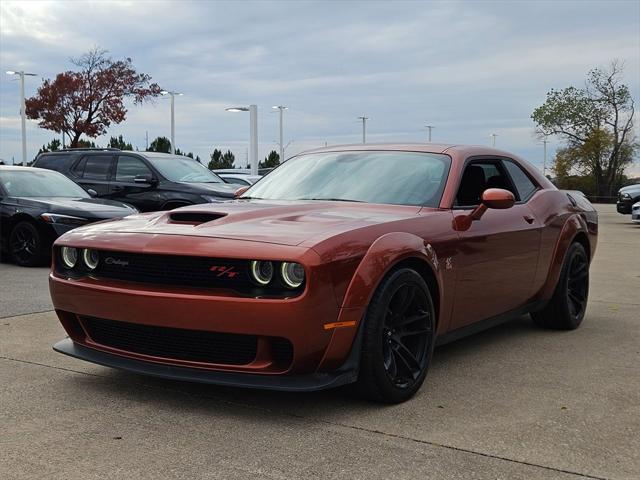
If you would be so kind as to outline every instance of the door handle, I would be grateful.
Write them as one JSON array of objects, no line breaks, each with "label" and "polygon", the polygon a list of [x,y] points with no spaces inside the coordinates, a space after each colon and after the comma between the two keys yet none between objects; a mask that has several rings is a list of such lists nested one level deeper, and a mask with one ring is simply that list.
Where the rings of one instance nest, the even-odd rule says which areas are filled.
[{"label": "door handle", "polygon": [[532,224],[535,220],[535,218],[533,216],[529,215],[524,215],[524,219],[527,223]]}]

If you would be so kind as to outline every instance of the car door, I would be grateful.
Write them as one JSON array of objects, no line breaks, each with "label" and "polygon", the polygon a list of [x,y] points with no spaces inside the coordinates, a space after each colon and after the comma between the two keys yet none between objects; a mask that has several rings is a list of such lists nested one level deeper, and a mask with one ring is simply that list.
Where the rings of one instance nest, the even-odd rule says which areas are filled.
[{"label": "car door", "polygon": [[157,184],[157,178],[153,172],[145,162],[137,156],[123,154],[118,155],[114,174],[110,186],[110,198],[119,201],[133,205],[139,210],[144,212],[158,210],[159,196],[156,188]]},{"label": "car door", "polygon": [[98,197],[108,197],[110,190],[110,179],[114,158],[113,154],[107,153],[86,155],[82,157],[75,163],[71,169],[72,180],[79,184],[87,191],[92,190],[96,192]]},{"label": "car door", "polygon": [[527,205],[527,198],[520,196],[502,159],[492,158],[468,160],[462,175],[453,211],[454,217],[465,216],[480,203],[482,192],[488,188],[501,188],[513,192],[516,199],[514,206],[505,210],[488,209],[479,220],[471,222],[468,229],[460,231],[460,248],[455,260],[456,278],[455,300],[452,315],[452,328],[458,328],[514,310],[526,304],[533,293],[533,283],[536,271],[540,245],[541,226]]}]

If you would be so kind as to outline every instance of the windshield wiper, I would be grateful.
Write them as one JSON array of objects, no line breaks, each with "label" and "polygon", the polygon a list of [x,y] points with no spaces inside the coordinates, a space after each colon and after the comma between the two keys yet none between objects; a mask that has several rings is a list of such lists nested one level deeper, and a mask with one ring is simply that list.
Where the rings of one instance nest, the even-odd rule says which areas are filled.
[{"label": "windshield wiper", "polygon": [[349,202],[366,203],[366,202],[359,200],[352,199],[336,198],[300,198],[300,200],[324,201],[340,201]]}]

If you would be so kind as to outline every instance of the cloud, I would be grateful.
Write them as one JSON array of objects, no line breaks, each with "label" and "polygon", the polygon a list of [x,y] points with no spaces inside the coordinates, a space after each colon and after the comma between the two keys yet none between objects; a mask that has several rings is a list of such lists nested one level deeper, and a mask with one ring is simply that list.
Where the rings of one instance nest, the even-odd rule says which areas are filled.
[{"label": "cloud", "polygon": [[[0,5],[0,69],[27,69],[47,78],[72,67],[68,60],[97,44],[117,58],[131,57],[135,65],[164,87],[184,92],[176,101],[176,139],[179,147],[207,158],[214,146],[233,149],[238,158],[244,158],[248,136],[248,115],[225,113],[226,105],[259,104],[260,157],[276,146],[277,118],[270,106],[285,103],[285,141],[294,140],[287,153],[325,144],[360,141],[360,127],[355,116],[369,115],[368,134],[369,140],[425,141],[425,123],[435,125],[434,140],[489,144],[489,133],[496,132],[498,145],[540,164],[542,148],[532,136],[531,111],[541,103],[548,89],[582,84],[589,68],[606,65],[614,56],[627,60],[626,81],[636,95],[640,90],[640,33],[637,22],[640,6],[637,2],[554,2],[552,9],[537,2],[296,2],[106,1],[84,2],[81,9],[75,1],[33,2],[4,0]],[[143,149],[146,137],[169,136],[169,102],[159,99],[155,103],[130,107],[125,123],[113,126],[100,142],[105,143],[110,135],[121,135]],[[20,157],[17,84],[2,74],[0,81],[0,157]],[[28,149],[31,156],[54,135],[28,123]],[[40,80],[34,78],[27,80],[27,95],[33,95]],[[560,142],[553,138],[549,156]]]}]

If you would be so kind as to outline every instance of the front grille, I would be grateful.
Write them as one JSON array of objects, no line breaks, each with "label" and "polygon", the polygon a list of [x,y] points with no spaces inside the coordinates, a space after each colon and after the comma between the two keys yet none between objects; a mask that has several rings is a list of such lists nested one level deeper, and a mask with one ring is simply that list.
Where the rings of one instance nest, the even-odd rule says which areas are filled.
[{"label": "front grille", "polygon": [[245,290],[253,288],[248,272],[248,260],[219,259],[204,257],[147,254],[101,251],[99,264],[92,276],[145,283],[211,288],[232,288],[240,290]]},{"label": "front grille", "polygon": [[154,326],[115,321],[82,316],[81,321],[91,339],[98,344],[130,352],[164,358],[198,362],[234,365],[245,365],[250,363],[256,358],[257,344],[257,336],[251,335],[234,334]]}]

